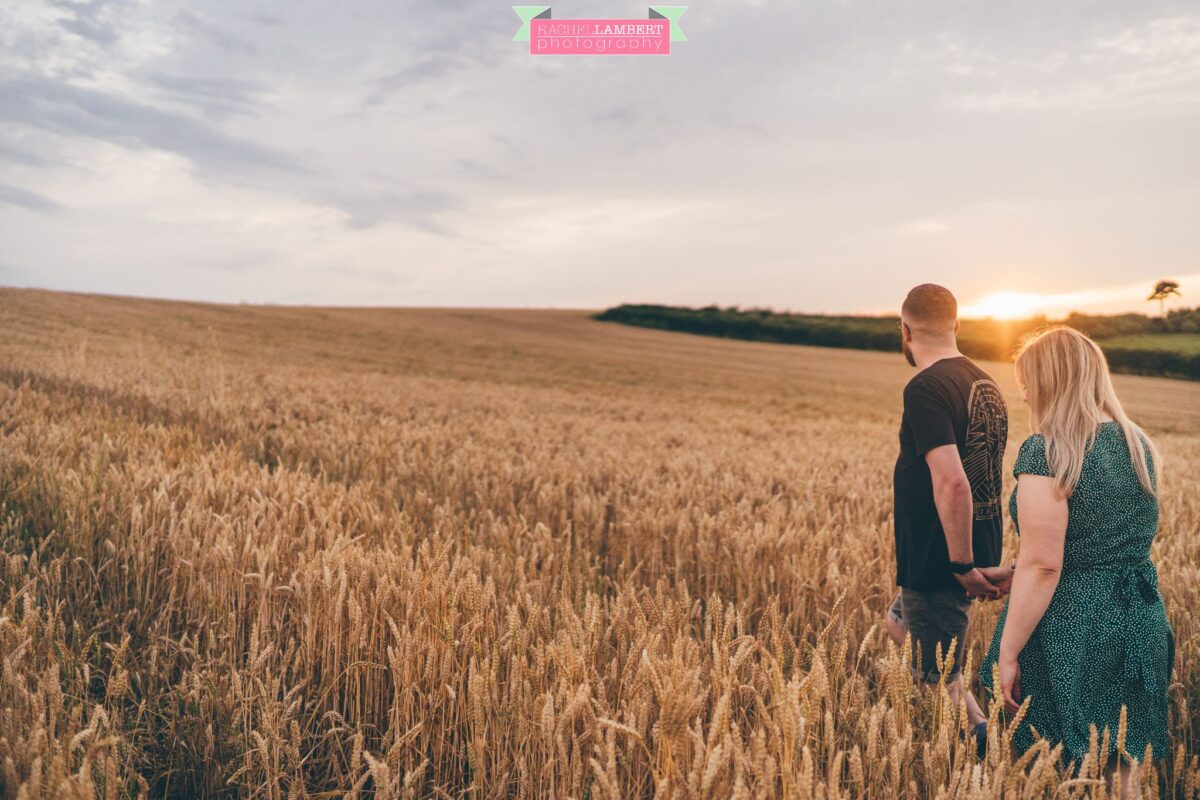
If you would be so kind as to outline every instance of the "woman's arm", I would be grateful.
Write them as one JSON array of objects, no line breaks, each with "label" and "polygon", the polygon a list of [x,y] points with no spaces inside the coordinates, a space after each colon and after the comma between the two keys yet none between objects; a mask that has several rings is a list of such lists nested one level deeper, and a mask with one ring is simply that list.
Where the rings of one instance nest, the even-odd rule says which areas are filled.
[{"label": "woman's arm", "polygon": [[1021,529],[1020,545],[1007,614],[1000,645],[999,660],[1002,693],[1008,710],[1015,713],[1020,703],[1019,669],[1017,659],[1048,607],[1058,583],[1062,568],[1065,537],[1068,521],[1068,502],[1056,492],[1053,477],[1028,474],[1018,476],[1017,511]]}]

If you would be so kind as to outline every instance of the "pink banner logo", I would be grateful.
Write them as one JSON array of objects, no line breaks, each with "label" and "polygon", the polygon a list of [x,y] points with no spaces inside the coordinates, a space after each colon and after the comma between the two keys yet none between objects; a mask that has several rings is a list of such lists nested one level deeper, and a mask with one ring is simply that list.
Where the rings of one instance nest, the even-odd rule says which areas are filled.
[{"label": "pink banner logo", "polygon": [[687,6],[649,6],[649,19],[553,19],[550,6],[513,6],[524,23],[512,40],[529,42],[529,54],[534,55],[669,55],[672,41],[687,41],[678,23]]},{"label": "pink banner logo", "polygon": [[663,19],[574,19],[570,20],[535,19],[531,21],[530,55],[665,55],[670,53],[669,22]]}]

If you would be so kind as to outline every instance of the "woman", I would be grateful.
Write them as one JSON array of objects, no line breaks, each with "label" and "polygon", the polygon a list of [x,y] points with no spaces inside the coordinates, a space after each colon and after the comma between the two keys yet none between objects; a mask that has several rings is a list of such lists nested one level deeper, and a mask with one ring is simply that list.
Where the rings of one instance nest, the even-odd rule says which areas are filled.
[{"label": "woman", "polygon": [[[1021,539],[1010,596],[981,667],[982,683],[1014,714],[1025,696],[1031,697],[1027,716],[1014,735],[1014,746],[1023,752],[1033,744],[1035,734],[1063,747],[1063,758],[1081,762],[1089,748],[1089,726],[1110,730],[1110,755],[1115,751],[1122,705],[1127,708],[1127,733],[1124,745],[1127,757],[1141,760],[1148,744],[1156,757],[1168,751],[1168,687],[1176,643],[1157,586],[1157,572],[1148,555],[1158,524],[1157,476],[1158,454],[1150,439],[1128,418],[1115,393],[1103,353],[1093,341],[1076,330],[1064,327],[1046,331],[1025,342],[1014,364],[1018,385],[1031,410],[1033,434],[1022,443],[1013,469],[1018,482],[1010,500],[1010,511]],[[1121,761],[1123,795],[1127,769],[1123,759],[1112,758],[1109,767]],[[1000,686],[993,686],[993,666],[998,666]]]}]

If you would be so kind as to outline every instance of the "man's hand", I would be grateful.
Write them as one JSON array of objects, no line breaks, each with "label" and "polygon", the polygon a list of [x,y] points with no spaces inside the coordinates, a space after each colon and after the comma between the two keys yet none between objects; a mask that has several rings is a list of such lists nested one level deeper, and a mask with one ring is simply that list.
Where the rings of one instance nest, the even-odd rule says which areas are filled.
[{"label": "man's hand", "polygon": [[1013,579],[1015,573],[1014,564],[991,567],[985,567],[977,569],[981,574],[1000,591],[1000,596],[1005,596],[1010,592]]},{"label": "man's hand", "polygon": [[1002,594],[1000,589],[989,581],[978,567],[964,574],[954,576],[964,588],[969,598],[974,599],[998,599]]}]

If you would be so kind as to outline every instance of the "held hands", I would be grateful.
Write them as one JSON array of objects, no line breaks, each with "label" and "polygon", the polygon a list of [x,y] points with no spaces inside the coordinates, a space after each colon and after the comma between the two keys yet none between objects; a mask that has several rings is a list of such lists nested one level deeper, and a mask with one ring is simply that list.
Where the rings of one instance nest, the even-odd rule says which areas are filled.
[{"label": "held hands", "polygon": [[969,598],[990,600],[997,599],[1002,596],[1001,590],[986,577],[980,568],[975,568],[963,574],[956,574],[955,577],[965,590]]},{"label": "held hands", "polygon": [[978,572],[982,573],[983,577],[1000,590],[1000,596],[1006,595],[1010,592],[1015,571],[1015,562],[1010,564],[991,567],[978,568]]},{"label": "held hands", "polygon": [[976,568],[967,573],[955,576],[966,591],[968,597],[972,599],[993,600],[1006,596],[1011,589],[1012,581],[1015,570],[1015,564]]}]

